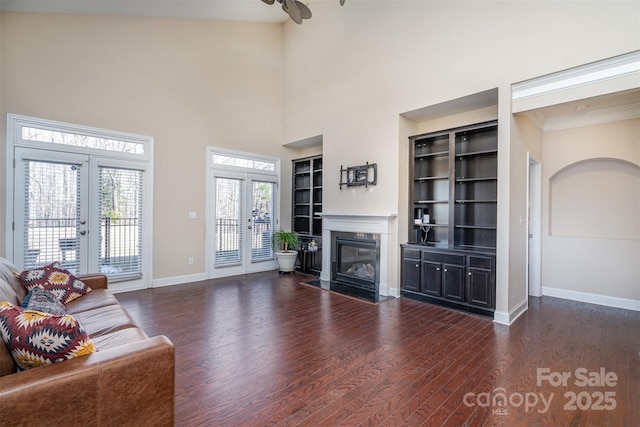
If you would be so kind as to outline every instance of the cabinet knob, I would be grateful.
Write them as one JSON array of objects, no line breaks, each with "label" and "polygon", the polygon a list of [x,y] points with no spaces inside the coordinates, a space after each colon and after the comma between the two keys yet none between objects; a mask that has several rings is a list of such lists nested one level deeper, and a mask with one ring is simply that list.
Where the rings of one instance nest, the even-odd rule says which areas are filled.
[{"label": "cabinet knob", "polygon": [[468,275],[470,276],[473,274],[470,272],[468,272]]},{"label": "cabinet knob", "polygon": [[418,262],[415,266],[417,269],[419,267],[419,263]]},{"label": "cabinet knob", "polygon": [[436,270],[439,271],[440,271],[440,267],[437,267]]},{"label": "cabinet knob", "polygon": [[447,272],[448,270],[446,268],[442,271]]}]

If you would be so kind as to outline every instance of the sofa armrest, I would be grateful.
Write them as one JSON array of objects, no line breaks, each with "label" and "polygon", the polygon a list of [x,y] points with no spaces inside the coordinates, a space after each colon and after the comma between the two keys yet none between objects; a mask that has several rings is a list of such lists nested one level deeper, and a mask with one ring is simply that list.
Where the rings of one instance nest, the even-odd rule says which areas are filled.
[{"label": "sofa armrest", "polygon": [[173,426],[174,420],[175,357],[173,344],[164,335],[123,345],[82,357],[6,376],[0,377],[0,415],[3,425],[37,425],[58,426],[116,425],[120,426],[135,425]]},{"label": "sofa armrest", "polygon": [[95,274],[86,274],[78,275],[77,277],[88,286],[93,289],[108,289],[108,280],[106,275],[98,273]]}]

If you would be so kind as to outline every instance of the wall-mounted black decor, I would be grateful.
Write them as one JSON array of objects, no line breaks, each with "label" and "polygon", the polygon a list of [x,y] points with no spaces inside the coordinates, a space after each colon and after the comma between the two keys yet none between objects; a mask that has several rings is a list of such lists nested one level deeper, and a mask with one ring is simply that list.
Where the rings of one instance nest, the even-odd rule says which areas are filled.
[{"label": "wall-mounted black decor", "polygon": [[346,167],[341,166],[340,173],[340,181],[339,186],[341,190],[343,186],[351,187],[352,186],[363,186],[367,187],[370,185],[377,185],[377,163],[369,164],[368,161],[365,165]]}]

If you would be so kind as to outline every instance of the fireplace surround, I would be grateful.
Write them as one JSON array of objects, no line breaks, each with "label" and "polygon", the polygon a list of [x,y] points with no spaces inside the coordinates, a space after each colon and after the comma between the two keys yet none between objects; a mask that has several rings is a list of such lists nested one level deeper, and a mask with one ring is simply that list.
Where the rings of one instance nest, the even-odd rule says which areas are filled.
[{"label": "fireplace surround", "polygon": [[[333,258],[335,241],[333,234],[340,236],[342,232],[348,235],[356,236],[356,240],[360,240],[358,236],[364,236],[369,241],[371,236],[375,236],[376,244],[375,252],[378,260],[376,270],[377,292],[381,296],[399,297],[399,292],[396,286],[390,287],[390,282],[388,265],[389,261],[390,221],[397,216],[393,214],[355,214],[327,213],[321,213],[323,220],[323,239],[324,245],[322,267],[320,278],[322,282],[330,283],[332,279]],[[357,277],[367,268],[365,263],[364,267],[360,266],[358,272],[345,273]],[[359,248],[360,252],[355,255],[363,256],[366,248]]]}]

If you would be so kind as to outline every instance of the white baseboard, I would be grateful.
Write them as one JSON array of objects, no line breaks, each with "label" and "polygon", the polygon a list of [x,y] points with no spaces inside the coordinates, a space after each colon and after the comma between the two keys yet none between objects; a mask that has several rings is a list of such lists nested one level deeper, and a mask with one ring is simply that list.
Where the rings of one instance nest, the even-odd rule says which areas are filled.
[{"label": "white baseboard", "polygon": [[520,316],[528,309],[528,299],[526,298],[523,300],[512,309],[508,312],[500,311],[494,311],[494,322],[505,325],[510,325]]},{"label": "white baseboard", "polygon": [[554,297],[571,300],[607,306],[631,310],[636,311],[640,311],[640,300],[636,300],[589,293],[563,289],[548,287],[542,287],[542,294],[546,296]]},{"label": "white baseboard", "polygon": [[156,279],[152,281],[151,287],[154,288],[162,287],[195,282],[207,280],[206,273],[202,273],[194,274],[190,275],[178,276],[160,279]]},{"label": "white baseboard", "polygon": [[133,291],[146,289],[146,285],[139,282],[132,283],[122,282],[118,283],[109,284],[108,288],[111,293],[115,294]]},{"label": "white baseboard", "polygon": [[398,288],[392,288],[387,285],[389,284],[384,284],[380,283],[379,286],[379,294],[382,296],[390,296],[398,298],[400,296],[400,292]]}]

